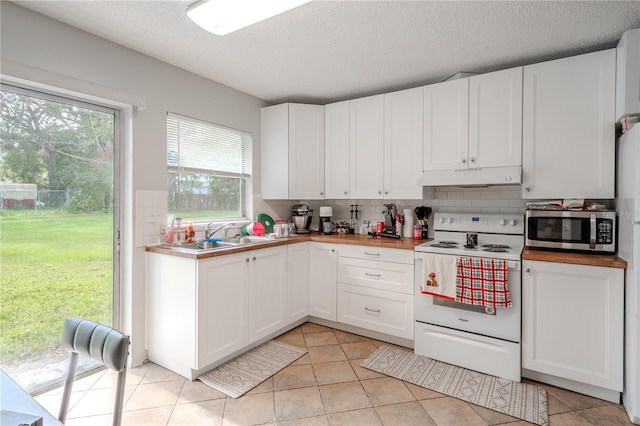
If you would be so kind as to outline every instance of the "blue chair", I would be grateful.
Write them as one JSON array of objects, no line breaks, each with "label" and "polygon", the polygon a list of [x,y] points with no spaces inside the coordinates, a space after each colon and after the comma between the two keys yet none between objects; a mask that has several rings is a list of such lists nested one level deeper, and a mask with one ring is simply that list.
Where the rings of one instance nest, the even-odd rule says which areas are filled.
[{"label": "blue chair", "polygon": [[113,370],[118,372],[115,404],[113,416],[113,426],[121,425],[124,392],[129,341],[129,337],[110,327],[94,322],[77,318],[70,317],[65,320],[62,338],[62,347],[72,351],[68,366],[58,420],[65,424],[74,379],[77,367],[78,355],[82,354],[88,356]]}]

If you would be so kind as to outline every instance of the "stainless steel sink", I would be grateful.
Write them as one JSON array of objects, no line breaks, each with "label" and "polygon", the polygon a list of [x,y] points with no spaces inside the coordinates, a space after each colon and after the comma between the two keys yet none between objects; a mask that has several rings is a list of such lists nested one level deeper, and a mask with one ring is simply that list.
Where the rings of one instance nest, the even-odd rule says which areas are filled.
[{"label": "stainless steel sink", "polygon": [[220,241],[213,242],[203,241],[187,244],[181,244],[163,245],[166,247],[171,247],[192,250],[200,252],[223,250],[255,243],[273,241],[270,237],[247,236],[243,236],[239,237],[226,238]]},{"label": "stainless steel sink", "polygon": [[273,239],[266,236],[243,236],[239,237],[225,238],[222,242],[235,244],[238,245],[243,245],[255,243],[260,242],[266,242],[273,241]]},{"label": "stainless steel sink", "polygon": [[167,245],[165,246],[176,248],[186,249],[200,251],[212,251],[216,250],[227,249],[239,246],[240,244],[233,242],[224,241],[214,242],[202,241],[196,243],[173,245]]}]

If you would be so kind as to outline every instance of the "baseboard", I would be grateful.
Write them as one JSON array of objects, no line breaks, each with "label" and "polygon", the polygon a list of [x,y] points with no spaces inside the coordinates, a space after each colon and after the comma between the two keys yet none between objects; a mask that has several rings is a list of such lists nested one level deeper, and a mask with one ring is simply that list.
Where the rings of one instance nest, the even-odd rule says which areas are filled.
[{"label": "baseboard", "polygon": [[413,349],[414,347],[414,341],[412,340],[374,331],[359,327],[311,316],[307,317],[307,321],[316,324],[355,334],[381,341],[386,342]]},{"label": "baseboard", "polygon": [[614,403],[619,404],[621,403],[621,392],[587,384],[551,375],[530,370],[522,368],[522,376],[526,378],[576,392]]}]

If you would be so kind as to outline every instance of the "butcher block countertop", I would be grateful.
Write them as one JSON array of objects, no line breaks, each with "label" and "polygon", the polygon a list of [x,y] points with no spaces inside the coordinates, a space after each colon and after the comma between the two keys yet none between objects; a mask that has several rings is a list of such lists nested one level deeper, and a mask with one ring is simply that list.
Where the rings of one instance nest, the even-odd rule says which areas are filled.
[{"label": "butcher block countertop", "polygon": [[413,251],[415,246],[432,240],[431,239],[423,240],[385,238],[374,238],[359,234],[338,235],[338,234],[325,235],[314,233],[305,235],[301,234],[292,237],[275,239],[268,241],[253,243],[220,250],[204,251],[198,251],[180,248],[179,246],[167,246],[159,245],[146,247],[147,252],[163,254],[196,259],[203,259],[271,247],[308,241],[321,242],[337,244],[345,244],[364,245],[373,247],[403,249]]},{"label": "butcher block countertop", "polygon": [[531,248],[527,248],[523,251],[522,260],[528,260],[574,264],[581,265],[620,268],[627,268],[627,262],[614,254],[602,254],[580,253],[561,251],[556,251]]}]

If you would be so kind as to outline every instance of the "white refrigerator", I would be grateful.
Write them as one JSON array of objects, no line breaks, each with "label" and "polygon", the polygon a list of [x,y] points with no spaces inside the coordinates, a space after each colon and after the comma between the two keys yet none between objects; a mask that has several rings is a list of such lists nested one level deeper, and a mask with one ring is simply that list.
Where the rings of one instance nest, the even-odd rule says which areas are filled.
[{"label": "white refrigerator", "polygon": [[640,424],[640,122],[617,141],[617,187],[616,208],[618,216],[618,255],[629,263],[625,275],[625,366],[623,402],[631,420],[635,423]]}]

